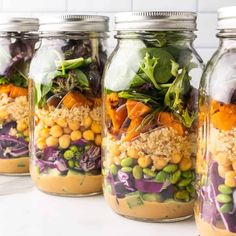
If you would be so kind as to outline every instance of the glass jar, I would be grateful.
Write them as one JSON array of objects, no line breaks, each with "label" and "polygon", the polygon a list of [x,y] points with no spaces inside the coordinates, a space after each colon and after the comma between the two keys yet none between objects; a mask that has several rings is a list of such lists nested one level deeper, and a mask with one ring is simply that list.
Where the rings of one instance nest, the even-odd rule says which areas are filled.
[{"label": "glass jar", "polygon": [[201,236],[236,236],[236,82],[235,75],[236,71],[235,67],[236,53],[236,7],[230,7],[228,8],[223,8],[218,11],[218,26],[219,32],[217,35],[220,41],[219,47],[206,68],[201,81],[199,101],[199,137],[197,161],[197,172],[198,176],[197,181],[198,201],[196,202],[195,211],[196,220]]},{"label": "glass jar", "polygon": [[116,17],[116,25],[118,44],[108,61],[104,77],[104,127],[103,152],[104,192],[106,200],[115,212],[126,217],[138,220],[153,221],[176,221],[186,219],[193,214],[195,172],[194,168],[196,147],[196,119],[198,86],[202,70],[202,61],[193,47],[194,33],[196,26],[196,14],[189,12],[140,12],[138,13],[122,13]]},{"label": "glass jar", "polygon": [[32,84],[31,105],[32,116],[31,120],[32,138],[31,146],[32,162],[30,167],[32,178],[39,189],[50,194],[73,196],[78,195],[89,195],[101,193],[102,187],[101,162],[101,77],[106,59],[106,52],[104,46],[107,37],[108,23],[108,18],[103,16],[69,15],[65,15],[52,18],[45,18],[40,21],[40,45],[32,61],[30,68],[30,76]]},{"label": "glass jar", "polygon": [[28,102],[28,72],[29,64],[34,53],[34,47],[37,40],[37,36],[34,32],[38,31],[38,20],[34,18],[11,18],[8,17],[0,19],[0,89],[0,173],[3,174],[14,175],[29,174],[29,152],[28,148],[29,136],[28,119],[29,115]]}]

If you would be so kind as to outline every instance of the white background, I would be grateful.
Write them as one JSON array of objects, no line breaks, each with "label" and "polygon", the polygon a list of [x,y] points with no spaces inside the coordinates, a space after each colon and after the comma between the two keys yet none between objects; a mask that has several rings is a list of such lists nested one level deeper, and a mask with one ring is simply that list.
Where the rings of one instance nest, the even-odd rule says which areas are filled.
[{"label": "white background", "polygon": [[[205,61],[211,56],[217,46],[218,42],[217,38],[215,36],[216,30],[216,10],[220,7],[225,6],[236,5],[236,0],[0,0],[0,12],[8,14],[21,14],[35,16],[42,14],[66,13],[101,14],[107,15],[111,17],[111,25],[110,30],[112,31],[114,26],[112,23],[115,13],[119,11],[140,11],[149,10],[153,11],[158,10],[173,10],[198,11],[198,38],[195,43],[197,49]],[[109,40],[109,46],[112,50],[115,44],[115,40]]]}]

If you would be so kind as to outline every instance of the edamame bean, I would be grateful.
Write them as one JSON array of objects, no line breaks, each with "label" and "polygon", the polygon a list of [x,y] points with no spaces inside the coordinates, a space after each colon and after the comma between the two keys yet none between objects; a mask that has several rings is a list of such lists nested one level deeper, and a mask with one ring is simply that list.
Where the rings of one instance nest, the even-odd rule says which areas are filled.
[{"label": "edamame bean", "polygon": [[74,163],[77,168],[80,168],[80,164],[78,160],[76,161],[74,162],[76,163]]},{"label": "edamame bean", "polygon": [[132,172],[132,168],[130,167],[123,167],[122,166],[121,171],[127,173]]},{"label": "edamame bean", "polygon": [[66,150],[68,151],[65,151],[63,155],[66,160],[69,160],[73,158],[74,156],[74,152],[70,150]]},{"label": "edamame bean", "polygon": [[182,171],[178,170],[172,174],[169,179],[170,183],[172,184],[176,184],[179,180],[181,176],[181,172]]},{"label": "edamame bean", "polygon": [[133,158],[127,157],[129,158],[125,158],[121,160],[121,166],[124,167],[128,167],[132,166],[133,162]]},{"label": "edamame bean", "polygon": [[184,187],[188,185],[192,182],[192,179],[185,179],[181,180],[178,184],[179,187]]},{"label": "edamame bean", "polygon": [[143,173],[150,177],[155,177],[156,176],[155,172],[148,168],[144,168],[143,171]]},{"label": "edamame bean", "polygon": [[171,164],[167,165],[167,166],[163,168],[163,172],[164,171],[168,173],[174,173],[178,168],[179,167],[175,164]]},{"label": "edamame bean", "polygon": [[74,168],[75,165],[73,160],[69,160],[68,162],[68,166],[71,168]]},{"label": "edamame bean", "polygon": [[192,172],[193,171],[187,170],[189,171],[184,171],[183,170],[182,175],[184,178],[188,178],[188,179],[193,177]]},{"label": "edamame bean", "polygon": [[216,198],[219,203],[228,203],[232,202],[232,196],[225,194],[218,194]]},{"label": "edamame bean", "polygon": [[156,182],[161,183],[165,182],[169,177],[169,174],[163,171],[159,171],[161,172],[158,172],[155,178]]},{"label": "edamame bean", "polygon": [[227,213],[231,212],[233,208],[233,204],[231,203],[225,203],[227,204],[223,204],[220,208],[220,211],[225,214],[226,213]]},{"label": "edamame bean", "polygon": [[181,190],[177,192],[174,194],[174,196],[176,200],[185,201],[186,202],[190,200],[189,192],[185,190]]},{"label": "edamame bean", "polygon": [[133,171],[133,175],[135,179],[140,180],[142,177],[142,172],[143,172],[142,168],[138,165],[136,165],[135,167],[134,165]]},{"label": "edamame bean", "polygon": [[112,164],[110,167],[110,171],[112,175],[117,175],[118,171],[118,169],[116,165]]},{"label": "edamame bean", "polygon": [[190,184],[191,185],[186,186],[186,190],[189,192],[191,197],[194,198],[195,196],[196,191],[195,190],[194,186]]},{"label": "edamame bean", "polygon": [[218,186],[218,190],[222,193],[225,194],[232,194],[233,192],[233,190],[229,187],[224,184],[222,184]]},{"label": "edamame bean", "polygon": [[142,198],[144,199],[142,200],[154,202],[156,201],[159,202],[163,202],[163,199],[161,195],[160,194],[152,193],[145,193],[147,194],[143,194]]},{"label": "edamame bean", "polygon": [[72,145],[68,148],[75,153],[79,151],[79,149],[76,145]]}]

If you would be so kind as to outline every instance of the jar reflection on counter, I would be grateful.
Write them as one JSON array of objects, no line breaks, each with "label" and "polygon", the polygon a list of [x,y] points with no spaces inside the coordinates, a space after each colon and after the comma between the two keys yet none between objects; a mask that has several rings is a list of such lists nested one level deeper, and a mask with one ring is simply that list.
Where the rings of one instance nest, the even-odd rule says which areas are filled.
[{"label": "jar reflection on counter", "polygon": [[32,135],[31,151],[33,159],[31,165],[31,175],[37,187],[42,191],[53,194],[70,196],[84,195],[101,193],[102,178],[101,171],[101,77],[106,59],[105,42],[107,37],[106,33],[107,29],[108,18],[100,16],[86,16],[74,15],[72,16],[61,16],[54,19],[45,19],[40,22],[40,45],[32,61],[30,69],[30,76],[32,80],[31,108],[33,112],[31,121]]},{"label": "jar reflection on counter", "polygon": [[34,46],[38,39],[38,35],[35,33],[38,29],[38,19],[32,18],[8,17],[0,17],[0,49],[1,53],[0,58],[0,174],[11,175],[25,175],[29,174],[29,152],[28,148],[29,138],[29,129],[28,125],[29,121],[28,94],[28,70],[31,59],[34,53]]},{"label": "jar reflection on counter", "polygon": [[195,177],[196,133],[196,127],[198,87],[202,70],[202,62],[192,45],[195,38],[194,30],[196,29],[196,17],[195,13],[171,12],[142,12],[140,13],[124,13],[117,16],[116,25],[118,44],[108,61],[104,75],[103,105],[104,109],[103,169],[104,175],[104,192],[105,198],[114,211],[121,215],[134,219],[148,221],[176,221],[186,219],[192,215],[195,195],[194,186]]},{"label": "jar reflection on counter", "polygon": [[197,160],[197,168],[198,180],[197,184],[198,198],[195,208],[195,216],[198,228],[201,236],[236,236],[236,91],[235,68],[236,52],[235,54],[236,44],[236,15],[235,13],[236,7],[221,8],[218,13],[218,26],[219,32],[217,35],[220,41],[219,47],[206,68],[201,79],[199,103],[199,140]]}]

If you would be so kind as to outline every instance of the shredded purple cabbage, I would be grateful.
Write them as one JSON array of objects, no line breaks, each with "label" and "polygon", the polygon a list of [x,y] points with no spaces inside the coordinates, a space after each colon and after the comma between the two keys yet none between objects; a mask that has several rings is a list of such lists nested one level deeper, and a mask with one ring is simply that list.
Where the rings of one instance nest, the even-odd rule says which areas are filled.
[{"label": "shredded purple cabbage", "polygon": [[0,155],[3,157],[8,158],[13,157],[28,156],[29,153],[28,148],[28,142],[27,142],[22,138],[17,138],[17,137],[5,134],[1,134],[0,137]]}]

